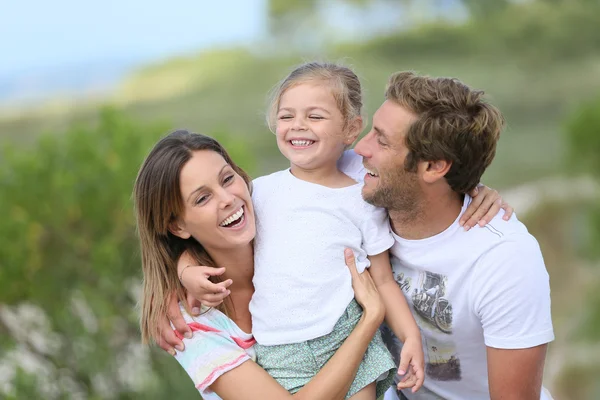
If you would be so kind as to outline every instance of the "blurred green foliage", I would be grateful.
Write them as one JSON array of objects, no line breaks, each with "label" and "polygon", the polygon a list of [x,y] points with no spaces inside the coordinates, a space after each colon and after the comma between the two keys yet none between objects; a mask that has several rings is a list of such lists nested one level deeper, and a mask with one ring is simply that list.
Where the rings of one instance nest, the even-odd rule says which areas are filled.
[{"label": "blurred green foliage", "polygon": [[[59,377],[67,371],[66,379],[86,398],[105,398],[106,393],[98,388],[98,375],[109,381],[116,398],[148,398],[163,399],[173,395],[177,398],[195,393],[190,380],[178,372],[177,363],[169,357],[145,352],[139,345],[136,304],[141,272],[137,238],[135,232],[131,193],[137,171],[150,148],[167,131],[165,123],[143,124],[133,121],[114,109],[103,109],[100,114],[98,124],[94,126],[75,126],[64,133],[43,135],[29,151],[19,151],[14,145],[6,144],[1,149],[0,185],[2,192],[0,207],[7,215],[0,226],[0,236],[6,239],[0,245],[0,301],[4,310],[19,310],[18,305],[27,304],[39,307],[47,317],[49,324],[33,322],[31,329],[22,318],[25,330],[21,336],[10,323],[0,320],[1,345],[6,356],[15,343],[49,368],[45,371],[58,381],[58,399],[72,392],[72,387],[61,385]],[[230,141],[222,134],[217,136],[240,165],[252,172],[252,157],[242,140]],[[15,379],[15,398],[51,398],[47,395],[34,396],[28,377],[21,371]],[[44,346],[36,343],[35,334],[56,338],[53,345]],[[151,376],[124,379],[122,374],[149,371]],[[132,371],[123,371],[123,365],[146,362],[150,365],[132,365]],[[11,345],[4,340],[5,334],[14,337]],[[124,361],[136,352],[142,356]],[[161,376],[160,384],[151,378]]]},{"label": "blurred green foliage", "polygon": [[[597,98],[581,105],[571,114],[566,123],[566,136],[568,147],[568,161],[570,166],[574,171],[591,175],[600,185],[600,95]],[[588,306],[583,316],[584,321],[580,329],[581,337],[591,342],[600,341],[600,292],[595,288],[591,288],[589,296]],[[600,259],[600,203],[596,202],[590,208],[585,221],[589,230],[587,249],[589,255],[596,259]]]}]

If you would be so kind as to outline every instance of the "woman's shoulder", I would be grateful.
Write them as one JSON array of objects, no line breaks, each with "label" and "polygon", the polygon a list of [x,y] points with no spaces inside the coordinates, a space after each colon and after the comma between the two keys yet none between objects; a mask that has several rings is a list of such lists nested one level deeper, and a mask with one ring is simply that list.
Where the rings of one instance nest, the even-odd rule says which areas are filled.
[{"label": "woman's shoulder", "polygon": [[182,305],[180,305],[180,309],[187,324],[191,327],[193,331],[200,331],[217,333],[221,333],[227,336],[239,338],[243,340],[250,340],[253,338],[251,334],[245,332],[237,326],[237,324],[225,314],[216,308],[202,306],[200,314],[196,316],[193,316],[188,313]]}]

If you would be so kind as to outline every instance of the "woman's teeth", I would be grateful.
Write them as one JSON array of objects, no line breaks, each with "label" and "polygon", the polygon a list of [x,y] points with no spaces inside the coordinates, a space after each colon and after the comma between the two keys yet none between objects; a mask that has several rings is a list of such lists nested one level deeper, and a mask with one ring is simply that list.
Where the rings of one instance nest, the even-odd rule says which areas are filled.
[{"label": "woman's teeth", "polygon": [[305,147],[313,144],[315,142],[311,140],[292,140],[290,141],[293,146],[298,146]]},{"label": "woman's teeth", "polygon": [[229,217],[222,222],[221,221],[220,226],[225,227],[230,224],[242,217],[244,213],[244,211],[243,206],[242,208],[234,214]]}]

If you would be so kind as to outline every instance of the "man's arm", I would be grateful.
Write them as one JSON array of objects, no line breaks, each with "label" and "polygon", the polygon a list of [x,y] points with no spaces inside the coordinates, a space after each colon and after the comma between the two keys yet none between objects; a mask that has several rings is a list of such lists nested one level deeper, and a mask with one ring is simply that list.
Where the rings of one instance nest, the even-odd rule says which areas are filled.
[{"label": "man's arm", "polygon": [[486,252],[476,265],[474,277],[468,290],[473,306],[473,311],[481,320],[486,348],[490,397],[494,399],[540,399],[543,370],[547,344],[554,339],[550,308],[550,294],[549,279],[538,244],[532,236],[523,232],[511,234],[510,240],[505,240]]},{"label": "man's arm", "polygon": [[490,396],[492,400],[539,400],[541,390],[545,357],[546,356],[547,344],[543,344],[535,347],[523,349],[500,349],[487,347],[487,357],[488,375]]}]

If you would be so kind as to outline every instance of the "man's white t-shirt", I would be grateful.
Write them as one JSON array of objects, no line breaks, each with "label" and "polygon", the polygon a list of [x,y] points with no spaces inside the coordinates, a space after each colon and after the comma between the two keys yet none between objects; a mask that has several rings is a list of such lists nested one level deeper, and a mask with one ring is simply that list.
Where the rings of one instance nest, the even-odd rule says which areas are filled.
[{"label": "man's white t-shirt", "polygon": [[367,256],[379,254],[389,249],[394,242],[390,229],[386,211],[365,203],[361,196],[362,183],[340,188],[331,188],[297,179],[289,169],[254,179],[252,196],[257,223],[257,231],[254,246],[255,269],[253,281],[255,289],[249,308],[252,315],[253,334],[260,345],[277,345],[302,342],[328,334],[354,297],[349,270],[344,261],[344,248],[352,248],[356,256],[357,270],[361,272],[370,265]]},{"label": "man's white t-shirt", "polygon": [[[408,399],[490,399],[487,375],[486,346],[503,349],[517,349],[528,348],[547,343],[554,339],[551,317],[549,279],[538,243],[521,222],[514,216],[508,221],[502,220],[502,211],[484,228],[477,226],[466,232],[458,223],[459,216],[450,227],[435,236],[420,240],[406,240],[394,234],[395,244],[390,250],[394,277],[404,293],[422,334],[426,373],[424,387],[417,393],[403,392]],[[365,174],[360,156],[347,152],[340,161],[340,169],[356,180]],[[393,356],[398,357],[401,345],[389,328],[383,326],[383,336]],[[470,196],[465,196],[461,216],[471,200]]]}]

